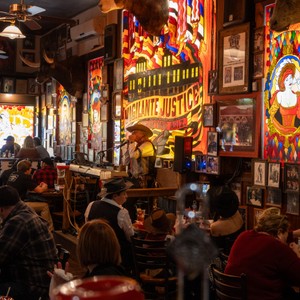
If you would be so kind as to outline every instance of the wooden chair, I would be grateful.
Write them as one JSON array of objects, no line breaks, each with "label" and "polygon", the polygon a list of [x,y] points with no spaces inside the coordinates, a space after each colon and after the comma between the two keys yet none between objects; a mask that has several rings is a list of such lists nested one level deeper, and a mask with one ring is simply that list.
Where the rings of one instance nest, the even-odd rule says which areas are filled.
[{"label": "wooden chair", "polygon": [[211,269],[213,276],[213,283],[217,300],[245,300],[247,299],[246,280],[246,275],[244,274],[237,276],[226,274],[217,269],[215,265],[211,265]]},{"label": "wooden chair", "polygon": [[173,275],[172,268],[166,250],[166,242],[162,240],[147,240],[135,237],[132,237],[132,245],[135,269],[135,274],[144,291],[146,299],[175,299],[176,293],[176,289],[177,277]]}]

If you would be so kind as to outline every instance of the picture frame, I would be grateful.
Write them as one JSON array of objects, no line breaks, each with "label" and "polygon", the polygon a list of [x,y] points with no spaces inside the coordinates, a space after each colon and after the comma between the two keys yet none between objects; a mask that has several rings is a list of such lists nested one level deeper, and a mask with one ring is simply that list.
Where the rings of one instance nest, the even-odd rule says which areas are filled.
[{"label": "picture frame", "polygon": [[207,169],[207,156],[205,155],[196,155],[195,158],[195,172],[198,173],[206,173]]},{"label": "picture frame", "polygon": [[256,122],[256,120],[260,120],[261,102],[261,97],[259,93],[252,93],[247,95],[247,99],[244,95],[216,96],[217,114],[217,130],[219,133],[219,156],[247,157],[258,158],[259,152],[260,122]]},{"label": "picture frame", "polygon": [[109,100],[109,84],[102,84],[100,89],[101,97],[100,99],[101,103],[106,104]]},{"label": "picture frame", "polygon": [[269,162],[268,165],[268,178],[267,183],[268,187],[278,188],[280,187],[281,171],[281,167],[279,162]]},{"label": "picture frame", "polygon": [[282,193],[281,189],[274,188],[272,187],[268,187],[267,190],[266,204],[267,206],[282,207]]},{"label": "picture frame", "polygon": [[156,158],[155,163],[155,168],[162,168],[163,164],[162,158]]},{"label": "picture frame", "polygon": [[239,203],[242,204],[242,199],[241,195],[242,191],[242,186],[241,182],[231,182],[230,187],[232,190],[233,191],[234,191],[237,196],[239,200]]},{"label": "picture frame", "polygon": [[253,48],[254,53],[256,52],[260,52],[264,51],[264,39],[265,27],[263,26],[261,27],[259,27],[254,30],[254,34],[253,39],[254,43]]},{"label": "picture frame", "polygon": [[261,52],[254,53],[253,58],[253,78],[257,79],[258,78],[262,78],[264,73],[264,53],[263,51]]},{"label": "picture frame", "polygon": [[[28,78],[28,94],[38,94],[39,90],[39,87],[35,80],[35,78]],[[50,93],[51,101],[51,105],[52,103],[52,97]],[[46,105],[48,104],[47,99],[46,97]]]},{"label": "picture frame", "polygon": [[219,175],[220,173],[220,157],[216,156],[213,156],[207,155],[206,172],[208,174],[212,174]]},{"label": "picture frame", "polygon": [[219,94],[228,93],[226,94],[244,93],[249,91],[249,51],[250,29],[250,23],[244,23],[239,25],[230,27],[220,31],[219,39],[220,43],[218,58],[219,56]]},{"label": "picture frame", "polygon": [[215,127],[216,125],[216,105],[214,104],[204,104],[203,107],[203,126],[206,127]]},{"label": "picture frame", "polygon": [[122,116],[122,105],[123,95],[122,91],[116,91],[118,92],[114,92],[112,96],[112,113],[113,111],[112,118],[114,120],[120,120]]},{"label": "picture frame", "polygon": [[286,214],[299,215],[299,193],[295,192],[287,192],[287,203]]},{"label": "picture frame", "polygon": [[247,186],[247,200],[246,204],[251,206],[262,207],[263,207],[263,189],[260,188],[255,186]]},{"label": "picture frame", "polygon": [[300,176],[300,166],[299,164],[285,163],[284,168],[284,182],[285,192],[295,192],[299,193],[299,189],[300,181],[299,182]]},{"label": "picture frame", "polygon": [[27,79],[16,79],[16,93],[19,94],[27,94]]},{"label": "picture frame", "polygon": [[252,167],[253,181],[253,185],[255,186],[264,187],[266,186],[267,174],[267,163],[265,160],[255,159],[253,160],[252,161]]},{"label": "picture frame", "polygon": [[105,122],[108,121],[108,104],[103,104],[102,106],[101,104],[100,115],[100,120],[101,122]]},{"label": "picture frame", "polygon": [[35,48],[35,36],[32,36],[26,35],[26,37],[23,41],[23,49],[25,49],[34,50]]},{"label": "picture frame", "polygon": [[210,70],[208,74],[208,95],[214,95],[218,93],[218,71],[216,70]]},{"label": "picture frame", "polygon": [[207,155],[216,156],[218,155],[218,132],[212,131],[208,131],[207,134]]},{"label": "picture frame", "polygon": [[14,93],[15,91],[15,78],[11,77],[3,77],[2,82],[2,92],[5,93]]},{"label": "picture frame", "polygon": [[114,77],[113,84],[114,90],[122,90],[123,88],[123,58],[119,58],[114,61]]}]

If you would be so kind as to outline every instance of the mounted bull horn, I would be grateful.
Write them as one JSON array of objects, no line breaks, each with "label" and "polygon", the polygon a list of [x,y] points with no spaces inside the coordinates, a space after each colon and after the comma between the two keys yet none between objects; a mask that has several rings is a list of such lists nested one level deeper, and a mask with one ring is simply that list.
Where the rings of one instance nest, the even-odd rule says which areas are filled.
[{"label": "mounted bull horn", "polygon": [[169,15],[169,0],[142,0],[138,1],[134,0],[99,0],[98,5],[102,13],[106,13],[113,10],[122,9],[127,9],[131,13],[137,18],[141,25],[149,34],[154,35],[160,35],[161,31],[165,24],[167,24]]},{"label": "mounted bull horn", "polygon": [[26,65],[32,68],[40,68],[40,62],[33,62],[24,57],[21,52],[19,52],[19,56],[22,62]]}]

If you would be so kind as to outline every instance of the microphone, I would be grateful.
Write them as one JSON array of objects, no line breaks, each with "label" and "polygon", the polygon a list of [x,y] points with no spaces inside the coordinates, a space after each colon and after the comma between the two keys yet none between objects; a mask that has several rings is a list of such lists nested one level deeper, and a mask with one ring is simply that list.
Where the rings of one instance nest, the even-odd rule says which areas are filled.
[{"label": "microphone", "polygon": [[116,147],[119,148],[120,148],[129,143],[129,141],[127,140],[125,141],[118,146]]}]

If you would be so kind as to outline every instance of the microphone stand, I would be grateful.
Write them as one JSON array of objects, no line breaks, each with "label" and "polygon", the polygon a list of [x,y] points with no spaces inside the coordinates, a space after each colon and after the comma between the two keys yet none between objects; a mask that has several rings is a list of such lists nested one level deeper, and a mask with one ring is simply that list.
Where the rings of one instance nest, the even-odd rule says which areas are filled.
[{"label": "microphone stand", "polygon": [[128,141],[126,141],[117,146],[109,148],[110,149],[103,150],[98,152],[97,155],[98,157],[99,155],[99,165],[100,167],[104,167],[104,169],[107,165],[111,165],[111,163],[107,162],[106,164],[104,161],[105,154],[110,151],[113,151],[114,149],[118,149],[122,147],[128,143]]}]

